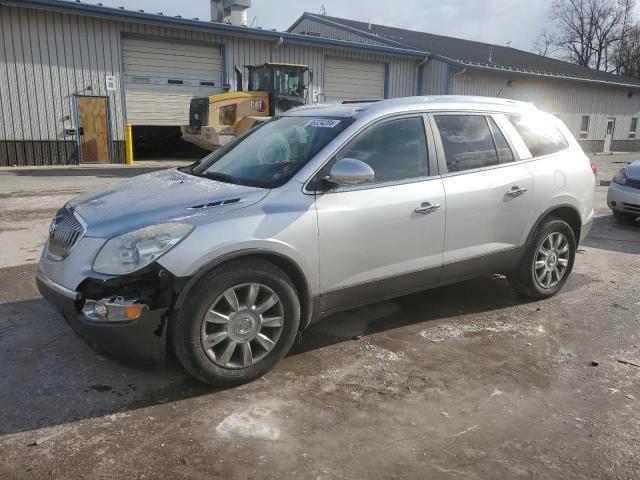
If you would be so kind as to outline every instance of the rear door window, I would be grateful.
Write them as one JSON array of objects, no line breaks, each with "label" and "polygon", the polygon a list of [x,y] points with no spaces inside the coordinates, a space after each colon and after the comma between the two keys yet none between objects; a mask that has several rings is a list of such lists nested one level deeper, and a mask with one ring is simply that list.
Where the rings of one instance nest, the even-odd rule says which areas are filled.
[{"label": "rear door window", "polygon": [[509,163],[515,160],[512,150],[504,135],[497,125],[493,118],[488,117],[489,124],[494,138],[495,144],[497,150],[500,163]]},{"label": "rear door window", "polygon": [[507,117],[519,134],[533,157],[538,157],[553,154],[568,148],[569,144],[558,128],[543,117],[532,115],[521,116],[517,115],[511,115]]},{"label": "rear door window", "polygon": [[447,166],[448,172],[457,172],[497,165],[500,163],[493,137],[487,118],[481,115],[435,115],[435,120],[439,131]]}]

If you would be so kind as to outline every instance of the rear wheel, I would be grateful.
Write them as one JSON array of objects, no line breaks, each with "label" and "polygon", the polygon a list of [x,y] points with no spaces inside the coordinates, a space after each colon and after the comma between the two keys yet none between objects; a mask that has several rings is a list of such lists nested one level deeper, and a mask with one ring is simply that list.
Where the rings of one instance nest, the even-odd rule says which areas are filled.
[{"label": "rear wheel", "polygon": [[533,241],[529,244],[518,268],[508,276],[509,282],[514,289],[522,294],[535,299],[541,299],[548,298],[556,294],[563,286],[572,270],[575,258],[576,244],[575,236],[570,226],[562,220],[551,216],[539,226],[535,233]]},{"label": "rear wheel", "polygon": [[185,306],[172,320],[172,341],[176,355],[187,371],[203,382],[223,386],[231,386],[249,382],[267,373],[290,349],[297,335],[300,318],[300,306],[295,289],[287,275],[275,265],[259,259],[248,259],[225,264],[203,277],[189,294],[185,302]]},{"label": "rear wheel", "polygon": [[630,224],[628,223],[633,223],[638,216],[638,215],[626,212],[619,211],[617,210],[613,210],[613,214],[617,221],[621,223]]}]

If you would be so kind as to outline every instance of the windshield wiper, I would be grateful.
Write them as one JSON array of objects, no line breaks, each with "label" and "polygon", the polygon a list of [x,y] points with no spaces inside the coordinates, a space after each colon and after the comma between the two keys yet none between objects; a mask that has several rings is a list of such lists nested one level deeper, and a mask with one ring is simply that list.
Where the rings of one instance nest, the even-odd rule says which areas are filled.
[{"label": "windshield wiper", "polygon": [[218,172],[213,172],[205,171],[200,174],[200,176],[213,180],[220,181],[227,183],[235,184],[234,177],[230,175]]}]

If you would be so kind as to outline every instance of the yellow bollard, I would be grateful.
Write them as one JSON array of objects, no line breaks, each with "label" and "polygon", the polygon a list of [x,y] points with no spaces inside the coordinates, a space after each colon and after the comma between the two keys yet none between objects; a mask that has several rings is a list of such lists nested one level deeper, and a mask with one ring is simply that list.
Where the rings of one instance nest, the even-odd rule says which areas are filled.
[{"label": "yellow bollard", "polygon": [[133,148],[132,125],[128,123],[125,126],[125,141],[126,165],[133,165],[134,161]]}]

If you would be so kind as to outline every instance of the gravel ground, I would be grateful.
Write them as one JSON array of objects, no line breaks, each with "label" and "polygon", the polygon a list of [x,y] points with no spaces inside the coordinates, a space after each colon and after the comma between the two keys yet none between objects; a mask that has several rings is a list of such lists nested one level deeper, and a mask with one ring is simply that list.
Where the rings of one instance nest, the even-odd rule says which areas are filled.
[{"label": "gravel ground", "polygon": [[[558,297],[533,303],[516,295],[501,276],[492,276],[384,302],[330,317],[306,332],[302,343],[269,375],[249,385],[227,390],[214,389],[192,381],[172,358],[164,372],[143,372],[125,368],[100,357],[79,340],[38,294],[33,281],[33,268],[52,213],[74,194],[137,172],[123,168],[83,175],[52,171],[47,174],[17,174],[12,170],[0,172],[0,196],[4,206],[0,220],[0,478],[329,478],[346,479],[381,478],[640,479],[640,333],[640,227],[618,225],[605,205],[606,187],[597,187],[597,217],[591,234],[580,249],[573,275]],[[613,156],[595,157],[605,177],[632,157]]]}]

